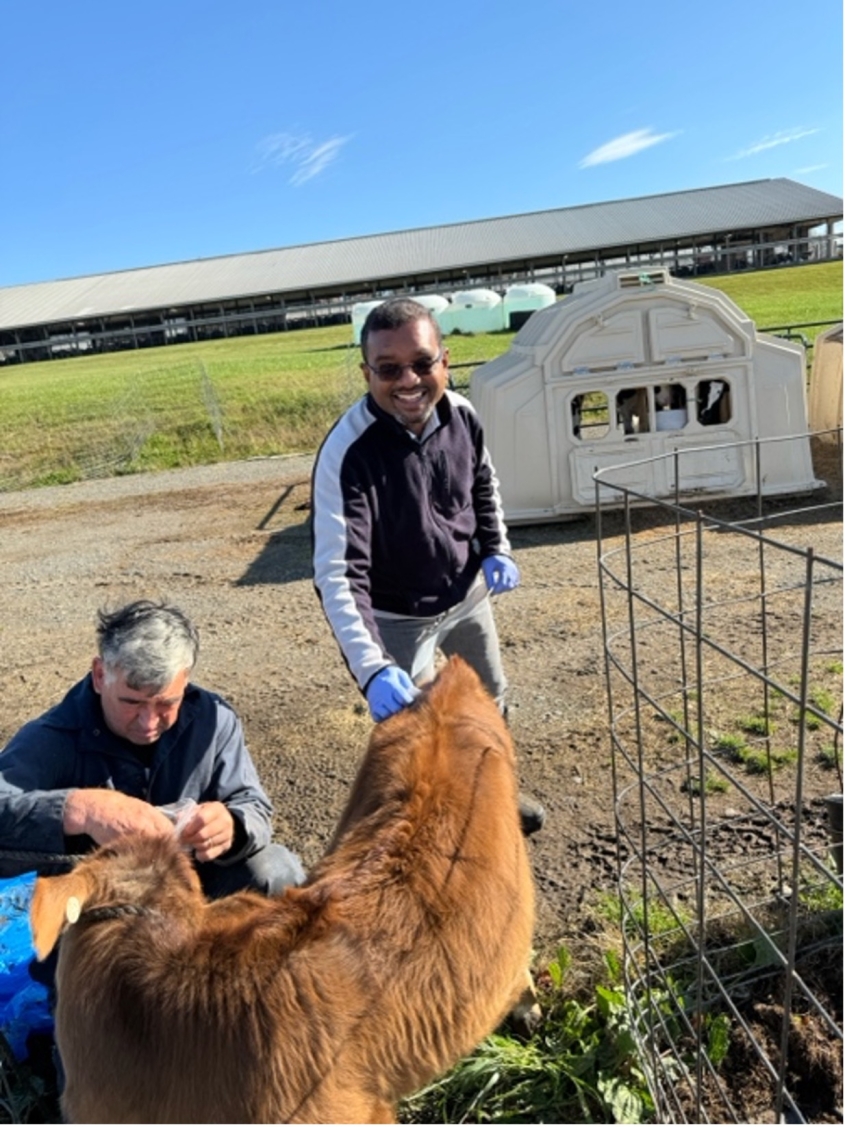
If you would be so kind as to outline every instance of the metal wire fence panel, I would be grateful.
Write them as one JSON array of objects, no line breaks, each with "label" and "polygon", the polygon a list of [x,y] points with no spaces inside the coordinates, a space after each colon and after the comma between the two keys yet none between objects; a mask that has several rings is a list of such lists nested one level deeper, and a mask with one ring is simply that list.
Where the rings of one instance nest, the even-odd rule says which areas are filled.
[{"label": "metal wire fence panel", "polygon": [[663,500],[645,510],[645,498],[625,488],[619,468],[597,475],[597,498],[615,490],[624,506],[620,527],[607,537],[597,502],[598,554],[618,848],[618,888],[624,947],[624,972],[631,1022],[661,1122],[816,1121],[841,1112],[842,802],[842,592],[840,455],[839,487],[805,505],[761,498],[741,517],[725,503],[706,512]]},{"label": "metal wire fence panel", "polygon": [[339,414],[362,392],[364,384],[357,366],[357,353],[342,349],[332,361],[332,371],[313,374],[305,366],[292,374],[279,372],[272,357],[248,370],[223,355],[177,357],[123,355],[121,362],[87,369],[75,381],[66,378],[71,369],[52,364],[46,378],[18,388],[7,413],[0,459],[0,491],[229,460],[315,450]]}]

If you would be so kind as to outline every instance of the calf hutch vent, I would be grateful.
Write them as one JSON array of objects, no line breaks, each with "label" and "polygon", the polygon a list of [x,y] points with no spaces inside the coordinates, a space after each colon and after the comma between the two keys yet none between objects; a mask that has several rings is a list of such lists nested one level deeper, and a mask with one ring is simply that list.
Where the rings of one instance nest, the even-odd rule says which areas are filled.
[{"label": "calf hutch vent", "polygon": [[[753,322],[719,290],[671,277],[668,271],[657,269],[644,272],[618,272],[576,286],[571,296],[534,313],[516,335],[508,352],[474,370],[469,393],[484,425],[488,446],[499,477],[506,517],[511,524],[548,521],[589,513],[596,504],[595,470],[624,465],[628,487],[647,497],[704,494],[713,497],[804,492],[822,485],[814,477],[808,436],[804,349],[799,344],[757,333]],[[618,493],[600,485],[599,501],[618,505]],[[752,440],[798,435],[788,443],[755,444]]]}]

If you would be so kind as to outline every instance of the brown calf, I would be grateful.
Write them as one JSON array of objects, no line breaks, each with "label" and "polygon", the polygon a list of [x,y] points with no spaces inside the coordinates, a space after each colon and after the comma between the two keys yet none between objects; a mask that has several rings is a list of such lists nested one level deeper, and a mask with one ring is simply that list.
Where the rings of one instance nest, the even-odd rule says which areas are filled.
[{"label": "brown calf", "polygon": [[38,879],[31,910],[36,949],[45,958],[62,933],[57,979],[56,1035],[67,1077],[62,1111],[73,1122],[394,1122],[397,1102],[446,1070],[499,1024],[525,986],[533,926],[533,884],[518,819],[513,747],[499,712],[470,667],[454,657],[429,691],[410,707],[376,727],[331,846],[304,886],[275,899],[245,892],[207,903],[188,858],[174,842],[129,838],[95,852],[68,875]]}]

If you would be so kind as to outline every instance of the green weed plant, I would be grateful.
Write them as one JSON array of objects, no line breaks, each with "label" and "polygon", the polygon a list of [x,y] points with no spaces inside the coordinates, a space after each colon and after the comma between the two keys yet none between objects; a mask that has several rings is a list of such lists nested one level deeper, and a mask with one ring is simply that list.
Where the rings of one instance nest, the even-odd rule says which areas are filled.
[{"label": "green weed plant", "polygon": [[[446,1075],[403,1103],[402,1122],[449,1123],[463,1122],[550,1123],[639,1123],[651,1120],[654,1109],[621,988],[606,981],[594,985],[592,997],[581,999],[566,996],[564,986],[570,955],[562,948],[539,985],[544,1017],[540,1030],[525,1042],[501,1031],[488,1037],[477,1050]],[[619,963],[609,958],[604,969],[610,978],[618,977]]]}]

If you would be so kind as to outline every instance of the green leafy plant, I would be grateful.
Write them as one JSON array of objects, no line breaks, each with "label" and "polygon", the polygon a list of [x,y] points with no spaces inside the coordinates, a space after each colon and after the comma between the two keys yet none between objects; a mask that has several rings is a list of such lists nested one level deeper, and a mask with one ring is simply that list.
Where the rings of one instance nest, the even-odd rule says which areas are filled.
[{"label": "green leafy plant", "polygon": [[[501,1031],[488,1037],[477,1050],[446,1075],[403,1103],[402,1122],[526,1122],[637,1123],[647,1121],[654,1109],[630,1024],[624,995],[619,987],[604,983],[595,984],[593,998],[564,997],[563,988],[571,960],[565,948],[561,948],[539,983],[544,1016],[540,1029],[525,1043]],[[606,960],[606,970],[619,972],[618,960],[613,957]]]},{"label": "green leafy plant", "polygon": [[707,1055],[715,1068],[719,1068],[727,1056],[730,1046],[730,1020],[725,1013],[709,1014],[706,1017],[707,1041]]}]

